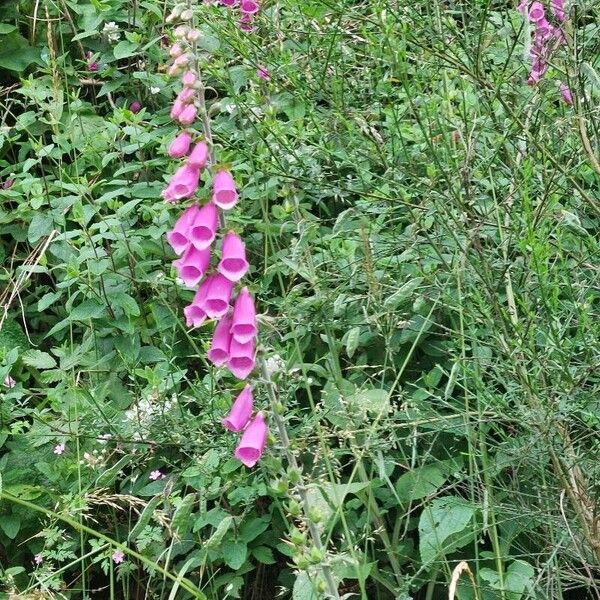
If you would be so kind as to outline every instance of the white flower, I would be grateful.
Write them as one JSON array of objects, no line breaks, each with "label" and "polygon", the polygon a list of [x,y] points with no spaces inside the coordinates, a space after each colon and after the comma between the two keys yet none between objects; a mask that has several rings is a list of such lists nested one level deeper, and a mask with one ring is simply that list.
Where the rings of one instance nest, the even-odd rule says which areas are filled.
[{"label": "white flower", "polygon": [[102,33],[107,37],[108,41],[114,42],[119,41],[120,37],[119,26],[114,22],[109,22],[104,25]]},{"label": "white flower", "polygon": [[153,86],[151,87],[150,88],[150,93],[153,95],[155,95],[159,93],[160,91],[160,87],[157,87]]}]

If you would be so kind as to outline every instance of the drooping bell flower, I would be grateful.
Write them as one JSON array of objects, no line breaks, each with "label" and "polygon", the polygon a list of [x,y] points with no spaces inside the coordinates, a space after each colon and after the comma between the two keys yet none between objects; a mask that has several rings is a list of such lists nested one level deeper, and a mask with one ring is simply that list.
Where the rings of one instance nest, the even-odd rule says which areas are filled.
[{"label": "drooping bell flower", "polygon": [[208,160],[209,152],[208,146],[205,141],[199,141],[194,147],[187,161],[189,165],[200,169],[204,168]]},{"label": "drooping bell flower", "polygon": [[190,43],[194,43],[198,41],[200,39],[201,33],[198,29],[193,29],[188,32],[188,33],[186,37],[187,39]]},{"label": "drooping bell flower", "polygon": [[262,455],[266,444],[268,432],[268,427],[265,421],[263,413],[259,412],[254,419],[245,430],[235,451],[235,457],[239,460],[246,466],[250,468],[256,464]]},{"label": "drooping bell flower", "polygon": [[239,379],[246,379],[255,367],[255,346],[254,339],[242,344],[232,337],[229,351],[230,357],[227,365],[232,374]]},{"label": "drooping bell flower", "polygon": [[222,421],[223,426],[227,429],[233,432],[240,432],[245,428],[251,416],[253,409],[253,399],[252,386],[248,383],[237,397],[232,406],[229,413]]},{"label": "drooping bell flower", "polygon": [[254,339],[257,334],[256,311],[254,301],[252,296],[245,286],[239,293],[234,304],[231,333],[235,340],[241,344],[245,344]]},{"label": "drooping bell flower", "polygon": [[534,1],[531,5],[529,9],[528,16],[530,21],[535,23],[541,20],[545,17],[545,13],[543,4],[538,1]]},{"label": "drooping bell flower", "polygon": [[229,359],[229,350],[231,338],[230,330],[231,328],[231,318],[225,314],[216,325],[208,354],[209,360],[216,366],[223,366]]},{"label": "drooping bell flower", "polygon": [[204,250],[198,250],[191,244],[181,258],[174,261],[173,264],[177,269],[179,278],[184,282],[186,287],[191,288],[195,287],[201,280],[209,266],[210,260],[210,249]]},{"label": "drooping bell flower", "polygon": [[180,56],[184,53],[184,49],[182,47],[179,43],[174,43],[169,50],[169,54],[171,58],[176,58]]},{"label": "drooping bell flower", "polygon": [[239,281],[246,273],[249,267],[249,263],[246,259],[246,252],[244,243],[240,237],[233,231],[229,231],[224,238],[222,244],[221,260],[218,266],[218,271],[233,282]]},{"label": "drooping bell flower", "polygon": [[186,318],[186,327],[198,327],[208,318],[203,308],[205,298],[207,289],[206,286],[200,286],[193,299],[191,304],[185,307],[184,308],[184,314]]},{"label": "drooping bell flower", "polygon": [[170,114],[171,119],[175,120],[179,119],[182,113],[186,107],[185,106],[180,100],[176,99],[173,104]]},{"label": "drooping bell flower", "polygon": [[189,241],[199,250],[203,250],[210,247],[216,235],[218,223],[218,209],[211,201],[199,210],[193,221],[190,225],[188,232]]},{"label": "drooping bell flower", "polygon": [[244,14],[254,14],[258,12],[259,8],[259,3],[254,0],[241,0],[240,5],[240,11]]},{"label": "drooping bell flower", "polygon": [[179,200],[193,196],[198,187],[200,174],[199,170],[186,164],[178,168],[169,182],[170,194],[174,200]]},{"label": "drooping bell flower", "polygon": [[193,99],[195,95],[195,89],[188,87],[184,87],[178,95],[176,99],[185,105],[189,104]]},{"label": "drooping bell flower", "polygon": [[192,124],[195,120],[197,115],[197,108],[192,104],[188,104],[190,105],[185,106],[177,118],[180,124],[184,126],[188,126]]},{"label": "drooping bell flower", "polygon": [[570,106],[573,106],[574,102],[572,93],[568,85],[559,81],[559,90],[561,95],[564,102]]},{"label": "drooping bell flower", "polygon": [[188,71],[183,74],[182,78],[182,82],[185,87],[193,87],[196,81],[196,74],[192,71]]},{"label": "drooping bell flower", "polygon": [[192,138],[190,134],[186,132],[182,132],[170,143],[168,150],[168,154],[170,158],[177,159],[187,155],[191,144]]},{"label": "drooping bell flower", "polygon": [[[228,312],[233,283],[221,274],[217,273],[211,277],[206,296],[203,308],[209,317],[219,319]],[[211,252],[209,250],[205,252]]]},{"label": "drooping bell flower", "polygon": [[229,172],[225,170],[220,170],[215,176],[213,182],[213,201],[216,205],[225,210],[231,209],[237,202],[238,195],[234,180]]},{"label": "drooping bell flower", "polygon": [[177,255],[181,255],[187,248],[190,243],[190,231],[193,224],[201,211],[195,203],[184,210],[184,211],[176,222],[172,230],[167,233],[167,240]]},{"label": "drooping bell flower", "polygon": [[564,8],[564,0],[551,0],[551,9],[556,19],[561,22],[565,21],[566,16]]},{"label": "drooping bell flower", "polygon": [[219,0],[221,4],[228,7],[232,7],[236,5],[238,2],[238,0]]},{"label": "drooping bell flower", "polygon": [[185,54],[183,54],[175,58],[173,65],[179,68],[187,66],[189,63],[190,59],[189,55]]}]

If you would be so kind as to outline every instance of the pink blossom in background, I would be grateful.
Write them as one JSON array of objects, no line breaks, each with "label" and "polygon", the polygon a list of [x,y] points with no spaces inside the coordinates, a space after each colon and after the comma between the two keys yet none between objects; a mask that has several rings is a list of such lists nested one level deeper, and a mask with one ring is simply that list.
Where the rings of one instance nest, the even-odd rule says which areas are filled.
[{"label": "pink blossom in background", "polygon": [[236,5],[238,2],[238,0],[219,0],[221,4],[228,7],[232,7]]},{"label": "pink blossom in background", "polygon": [[112,555],[112,559],[115,564],[118,564],[123,563],[125,555],[124,554],[121,550],[116,550]]},{"label": "pink blossom in background", "polygon": [[210,247],[216,235],[218,224],[218,209],[211,201],[199,210],[192,223],[188,231],[188,239],[197,249],[202,250]]},{"label": "pink blossom in background", "polygon": [[5,378],[3,383],[5,387],[10,388],[14,388],[16,384],[16,381],[9,375],[8,374]]},{"label": "pink blossom in background", "polygon": [[239,293],[236,299],[234,306],[231,332],[233,337],[241,344],[245,344],[251,341],[257,334],[256,313],[254,301],[248,289],[245,286]]},{"label": "pink blossom in background", "polygon": [[259,3],[254,0],[241,0],[240,5],[240,11],[244,14],[248,14],[252,15],[258,12],[259,8]]},{"label": "pink blossom in background", "polygon": [[534,22],[534,23],[543,19],[545,15],[544,7],[542,3],[538,1],[534,1],[531,5],[529,9],[528,16],[530,21]]},{"label": "pink blossom in background", "polygon": [[240,432],[245,428],[251,416],[253,409],[253,399],[252,386],[247,384],[234,402],[229,413],[222,421],[223,426],[227,429],[234,432]]},{"label": "pink blossom in background", "polygon": [[182,78],[182,82],[185,87],[193,87],[196,81],[196,74],[192,71],[188,71],[183,74]]},{"label": "pink blossom in background", "polygon": [[182,47],[179,43],[174,43],[169,50],[169,54],[171,58],[177,58],[183,54],[184,53],[184,49]]},{"label": "pink blossom in background", "polygon": [[237,202],[238,194],[234,181],[230,172],[226,170],[220,170],[215,176],[213,182],[213,201],[216,205],[225,210],[231,209]]},{"label": "pink blossom in background", "polygon": [[192,142],[192,138],[190,134],[186,132],[180,132],[170,144],[168,149],[168,153],[169,157],[176,159],[187,155]]},{"label": "pink blossom in background", "polygon": [[230,330],[231,328],[231,318],[226,315],[221,318],[221,319],[215,328],[208,356],[209,360],[216,366],[223,366],[229,359],[229,350],[231,338]]},{"label": "pink blossom in background", "polygon": [[54,448],[53,453],[57,455],[61,455],[64,453],[65,449],[65,443],[58,443]]},{"label": "pink blossom in background", "polygon": [[271,78],[269,72],[266,67],[262,65],[258,65],[256,72],[258,77],[266,81],[270,81]]},{"label": "pink blossom in background", "polygon": [[551,0],[551,9],[556,19],[561,22],[565,21],[566,16],[564,8],[564,0]]},{"label": "pink blossom in background", "polygon": [[180,101],[184,105],[186,105],[193,101],[195,94],[195,90],[190,87],[184,87],[178,95],[177,94],[176,100]]},{"label": "pink blossom in background", "polygon": [[235,457],[239,460],[246,466],[250,468],[256,464],[262,455],[266,444],[268,432],[268,427],[265,421],[263,413],[259,412],[254,419],[245,430],[235,451]]},{"label": "pink blossom in background", "polygon": [[209,155],[209,149],[207,143],[204,141],[199,141],[194,147],[188,159],[188,165],[201,169],[205,167],[207,163]]},{"label": "pink blossom in background", "polygon": [[201,285],[194,297],[191,304],[184,308],[184,314],[186,318],[186,327],[198,327],[207,319],[207,315],[203,308],[208,288],[208,285]]},{"label": "pink blossom in background", "polygon": [[559,90],[561,95],[564,102],[570,106],[573,106],[574,104],[573,96],[569,86],[561,82],[558,82],[559,86]]},{"label": "pink blossom in background", "polygon": [[191,244],[180,259],[174,261],[173,264],[177,269],[178,275],[186,287],[191,288],[195,287],[201,280],[209,266],[211,254],[210,249],[203,250],[199,250]]},{"label": "pink blossom in background", "polygon": [[203,307],[207,315],[211,318],[218,319],[225,315],[229,307],[230,299],[233,286],[232,282],[221,274],[217,273],[212,275],[208,287],[206,298]]},{"label": "pink blossom in background", "polygon": [[2,189],[7,190],[8,190],[14,185],[15,181],[15,179],[14,178],[10,178],[6,180],[5,180],[3,184],[2,185]]},{"label": "pink blossom in background", "polygon": [[244,243],[240,237],[233,231],[229,231],[225,236],[222,243],[221,261],[218,266],[218,271],[223,275],[233,282],[237,282],[245,275],[249,268],[249,264],[246,258],[246,252]]},{"label": "pink blossom in background", "polygon": [[198,41],[199,38],[200,40],[201,33],[199,30],[193,29],[188,32],[188,33],[186,37],[187,39],[190,43],[194,43]]},{"label": "pink blossom in background", "polygon": [[246,343],[241,343],[232,337],[229,353],[230,357],[227,365],[231,373],[240,380],[246,379],[255,367],[255,344],[253,339]]},{"label": "pink blossom in background", "polygon": [[162,479],[166,476],[159,470],[153,470],[149,475],[149,479],[155,481],[159,479]]},{"label": "pink blossom in background", "polygon": [[193,104],[189,104],[183,109],[177,118],[180,124],[184,126],[188,126],[192,124],[195,120],[197,115],[197,108]]},{"label": "pink blossom in background", "polygon": [[131,102],[129,108],[132,113],[136,114],[141,110],[142,106],[141,102],[140,102],[136,100],[136,101]]},{"label": "pink blossom in background", "polygon": [[185,54],[182,54],[175,59],[173,63],[173,66],[181,68],[187,66],[189,63],[190,59],[189,55]]}]

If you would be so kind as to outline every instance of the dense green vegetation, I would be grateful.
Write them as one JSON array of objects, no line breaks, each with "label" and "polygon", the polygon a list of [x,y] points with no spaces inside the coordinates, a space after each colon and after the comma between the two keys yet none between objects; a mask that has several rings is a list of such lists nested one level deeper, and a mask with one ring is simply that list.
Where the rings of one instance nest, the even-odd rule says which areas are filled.
[{"label": "dense green vegetation", "polygon": [[[322,0],[264,0],[251,32],[240,31],[235,8],[192,1],[200,71],[217,162],[232,170],[241,200],[226,216],[227,225],[244,235],[250,268],[243,282],[254,294],[259,314],[259,367],[253,375],[255,404],[270,420],[269,442],[259,464],[248,469],[233,456],[238,438],[220,424],[244,384],[206,359],[215,324],[189,329],[182,311],[195,294],[179,284],[165,236],[188,201],[173,207],[160,196],[175,166],[166,149],[179,129],[168,114],[181,83],[166,74],[176,21],[168,24],[171,0],[0,0],[0,384],[0,588],[0,598],[221,598],[314,600],[335,597],[369,600],[463,600],[590,599],[600,597],[600,162],[600,4],[595,0],[567,1],[565,21],[547,16],[565,35],[548,56],[548,67],[538,83],[527,85],[536,29],[511,2],[496,0]],[[206,177],[196,197],[211,197]]]}]

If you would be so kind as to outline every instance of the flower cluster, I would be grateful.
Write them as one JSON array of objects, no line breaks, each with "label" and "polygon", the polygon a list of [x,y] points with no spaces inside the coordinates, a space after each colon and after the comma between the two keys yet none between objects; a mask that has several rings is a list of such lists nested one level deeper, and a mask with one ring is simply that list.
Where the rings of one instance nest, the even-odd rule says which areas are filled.
[{"label": "flower cluster", "polygon": [[[254,29],[253,20],[260,8],[258,0],[218,0],[218,3],[232,9],[239,8],[239,29],[246,32],[252,32]],[[213,3],[215,0],[204,0],[208,3]]]},{"label": "flower cluster", "polygon": [[[193,198],[196,194],[204,171],[212,171],[212,195],[208,202],[191,204],[181,213],[172,230],[167,233],[167,240],[178,257],[173,263],[179,278],[187,288],[197,289],[192,301],[184,310],[187,326],[195,329],[210,319],[217,321],[207,358],[217,367],[226,366],[235,377],[245,381],[255,367],[256,338],[258,332],[254,300],[247,287],[242,287],[235,296],[234,289],[249,270],[244,241],[233,229],[226,232],[221,239],[219,260],[211,266],[220,226],[224,223],[224,211],[230,210],[237,204],[239,195],[232,175],[228,169],[216,166],[211,151],[211,136],[204,119],[204,139],[198,139],[192,127],[200,110],[204,110],[202,85],[193,67],[195,46],[200,32],[183,23],[173,31],[176,39],[169,51],[172,62],[168,69],[169,74],[181,77],[182,88],[173,104],[170,117],[183,128],[168,147],[168,156],[183,162],[172,176],[162,195],[166,202],[172,203]],[[231,431],[244,432],[234,455],[248,467],[254,466],[262,454],[267,438],[267,425],[261,412],[251,421],[253,409],[252,386],[247,384],[234,403],[230,415],[223,420],[224,426]],[[176,8],[168,19],[192,20],[193,14],[189,9]]]},{"label": "flower cluster", "polygon": [[[550,24],[544,4],[538,0],[522,0],[518,8],[522,15],[529,20],[533,28],[530,52],[532,62],[528,80],[529,85],[536,85],[547,72],[551,55],[557,48],[565,43],[565,38],[560,26],[565,21],[567,16],[565,11],[564,0],[550,0],[550,9],[556,25]],[[562,97],[569,105],[573,104],[572,95],[567,85],[558,82]]]}]

